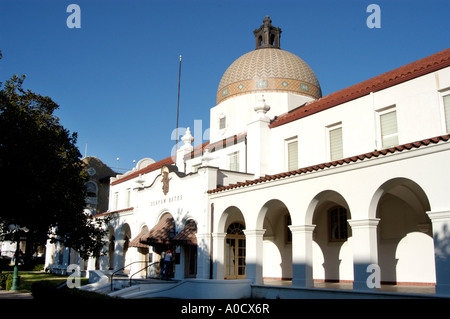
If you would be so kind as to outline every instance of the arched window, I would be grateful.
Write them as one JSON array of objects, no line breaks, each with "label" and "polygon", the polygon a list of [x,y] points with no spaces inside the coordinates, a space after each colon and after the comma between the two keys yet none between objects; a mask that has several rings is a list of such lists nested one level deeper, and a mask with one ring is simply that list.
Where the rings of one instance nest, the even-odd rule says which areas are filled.
[{"label": "arched window", "polygon": [[85,185],[86,185],[87,197],[91,197],[96,198],[97,196],[98,188],[96,183],[92,181],[88,181]]},{"label": "arched window", "polygon": [[232,235],[244,235],[244,234],[243,230],[245,229],[243,224],[242,224],[238,222],[231,223],[227,230],[227,234]]}]

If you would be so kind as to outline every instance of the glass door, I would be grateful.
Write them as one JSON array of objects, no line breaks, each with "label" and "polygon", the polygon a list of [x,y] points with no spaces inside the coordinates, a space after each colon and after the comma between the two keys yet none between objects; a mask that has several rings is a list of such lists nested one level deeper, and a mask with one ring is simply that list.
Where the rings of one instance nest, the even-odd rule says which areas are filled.
[{"label": "glass door", "polygon": [[244,226],[239,223],[232,223],[228,229],[225,244],[225,279],[241,279],[245,278],[246,256],[246,243],[245,236],[243,232]]}]

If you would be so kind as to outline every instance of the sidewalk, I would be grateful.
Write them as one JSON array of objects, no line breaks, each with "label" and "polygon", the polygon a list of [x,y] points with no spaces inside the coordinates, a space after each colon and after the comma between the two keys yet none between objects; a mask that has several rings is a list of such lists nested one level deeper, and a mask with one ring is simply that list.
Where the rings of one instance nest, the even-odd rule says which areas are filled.
[{"label": "sidewalk", "polygon": [[12,291],[0,290],[0,300],[9,299],[33,299],[33,298],[31,293],[16,291]]}]

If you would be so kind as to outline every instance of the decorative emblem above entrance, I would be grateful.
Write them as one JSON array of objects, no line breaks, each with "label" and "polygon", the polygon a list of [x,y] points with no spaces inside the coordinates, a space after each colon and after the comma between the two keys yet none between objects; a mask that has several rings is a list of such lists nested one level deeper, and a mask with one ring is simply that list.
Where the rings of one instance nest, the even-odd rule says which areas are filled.
[{"label": "decorative emblem above entrance", "polygon": [[163,166],[161,169],[162,181],[163,185],[162,188],[164,195],[168,195],[167,194],[169,191],[169,183],[170,179],[169,175],[170,171],[168,167],[167,166]]}]

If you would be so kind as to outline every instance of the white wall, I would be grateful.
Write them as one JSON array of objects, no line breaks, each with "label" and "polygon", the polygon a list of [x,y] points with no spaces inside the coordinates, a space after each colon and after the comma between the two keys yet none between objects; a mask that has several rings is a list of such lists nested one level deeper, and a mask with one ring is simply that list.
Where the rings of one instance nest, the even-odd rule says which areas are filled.
[{"label": "white wall", "polygon": [[271,129],[271,174],[287,171],[286,158],[285,140],[294,137],[298,137],[299,147],[299,168],[330,161],[328,145],[327,126],[338,123],[342,123],[343,145],[343,158],[371,152],[377,149],[382,149],[380,140],[378,112],[388,107],[394,106],[397,112],[399,145],[445,134],[442,123],[444,114],[441,106],[439,90],[450,85],[449,81],[450,67],[442,70],[432,73],[339,105],[329,109]]},{"label": "white wall", "polygon": [[[263,94],[267,104],[271,107],[267,115],[270,118],[274,118],[274,116],[283,114],[294,108],[299,106],[313,99],[305,96],[296,95],[289,93],[282,93],[262,92],[264,93],[247,94],[228,99],[219,104],[211,109],[210,114],[210,141],[213,143],[227,137],[235,135],[246,131],[247,124],[254,120],[255,116],[254,108],[259,97]],[[226,116],[227,122],[226,130],[219,130],[219,119],[222,114]]]}]

